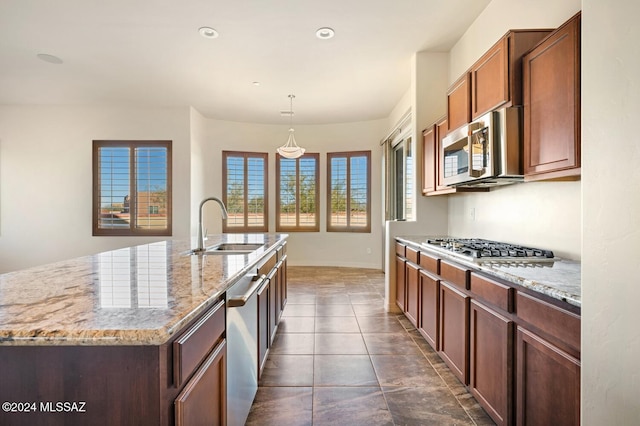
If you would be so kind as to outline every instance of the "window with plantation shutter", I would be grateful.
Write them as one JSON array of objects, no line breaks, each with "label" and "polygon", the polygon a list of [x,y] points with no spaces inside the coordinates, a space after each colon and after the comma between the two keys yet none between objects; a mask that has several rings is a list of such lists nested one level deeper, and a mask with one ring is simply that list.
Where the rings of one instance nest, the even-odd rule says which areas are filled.
[{"label": "window with plantation shutter", "polygon": [[328,153],[327,158],[328,177],[327,226],[327,232],[370,232],[371,228],[370,183],[370,151],[362,151],[358,152]]},{"label": "window with plantation shutter", "polygon": [[99,140],[93,142],[93,236],[168,236],[172,235],[171,200],[171,141],[107,141]]},{"label": "window with plantation shutter", "polygon": [[296,231],[319,232],[319,154],[307,153],[296,159],[288,159],[278,155],[276,162],[276,187],[277,206],[276,231]]},{"label": "window with plantation shutter", "polygon": [[228,219],[224,221],[223,231],[228,233],[239,232],[267,232],[268,228],[267,165],[268,154],[264,153],[242,152],[223,151],[223,200],[228,212]]}]

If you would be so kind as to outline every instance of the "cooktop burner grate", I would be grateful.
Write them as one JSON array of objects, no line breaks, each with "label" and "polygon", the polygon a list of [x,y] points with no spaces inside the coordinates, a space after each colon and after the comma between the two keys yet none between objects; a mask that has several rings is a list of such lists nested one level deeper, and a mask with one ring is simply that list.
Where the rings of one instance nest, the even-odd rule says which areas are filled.
[{"label": "cooktop burner grate", "polygon": [[509,259],[513,258],[521,260],[552,260],[554,257],[553,251],[528,247],[482,239],[436,238],[429,238],[424,245],[438,249],[467,258],[478,259],[492,258]]}]

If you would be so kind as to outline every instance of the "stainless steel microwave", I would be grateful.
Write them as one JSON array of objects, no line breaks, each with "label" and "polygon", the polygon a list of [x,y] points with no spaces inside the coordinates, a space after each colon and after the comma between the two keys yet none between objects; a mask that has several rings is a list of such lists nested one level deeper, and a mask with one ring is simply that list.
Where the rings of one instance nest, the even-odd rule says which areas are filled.
[{"label": "stainless steel microwave", "polygon": [[493,186],[514,183],[523,181],[522,136],[522,114],[521,107],[507,107],[487,113],[472,122],[453,131],[443,138],[439,155],[442,169],[444,183],[449,186],[460,186],[464,187],[479,186]]}]

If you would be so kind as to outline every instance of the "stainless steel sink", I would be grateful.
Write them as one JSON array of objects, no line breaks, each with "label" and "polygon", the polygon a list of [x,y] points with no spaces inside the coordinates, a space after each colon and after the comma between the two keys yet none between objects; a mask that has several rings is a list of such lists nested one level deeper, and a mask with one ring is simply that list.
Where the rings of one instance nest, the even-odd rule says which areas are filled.
[{"label": "stainless steel sink", "polygon": [[253,243],[223,243],[206,248],[202,250],[194,249],[189,252],[190,255],[224,255],[243,254],[247,254],[252,252],[263,246],[263,244]]}]

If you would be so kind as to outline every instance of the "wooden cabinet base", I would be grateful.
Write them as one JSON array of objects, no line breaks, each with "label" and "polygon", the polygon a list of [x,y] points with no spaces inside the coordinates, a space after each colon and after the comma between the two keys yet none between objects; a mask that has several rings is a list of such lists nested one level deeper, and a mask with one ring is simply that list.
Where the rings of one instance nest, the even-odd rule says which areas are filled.
[{"label": "wooden cabinet base", "polygon": [[525,329],[518,327],[517,336],[517,373],[516,377],[517,385],[516,415],[518,425],[537,426],[559,425],[568,426],[580,424],[580,361],[562,351],[553,345]]}]

